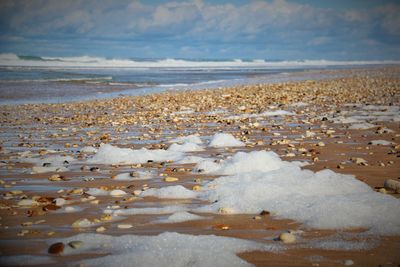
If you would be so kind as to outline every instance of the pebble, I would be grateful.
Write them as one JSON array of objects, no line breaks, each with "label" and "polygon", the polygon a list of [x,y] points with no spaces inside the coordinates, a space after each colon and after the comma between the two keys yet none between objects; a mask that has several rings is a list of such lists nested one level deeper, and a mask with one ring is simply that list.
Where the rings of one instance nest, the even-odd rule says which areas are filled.
[{"label": "pebble", "polygon": [[96,232],[103,232],[107,229],[105,227],[101,226],[97,228],[96,227]]},{"label": "pebble", "polygon": [[221,224],[216,224],[218,225],[214,225],[212,228],[215,230],[228,230],[231,228],[227,225]]},{"label": "pebble", "polygon": [[344,261],[344,265],[346,266],[350,266],[354,264],[354,261],[353,261],[349,259],[348,259]]},{"label": "pebble", "polygon": [[83,242],[81,241],[72,241],[68,243],[69,246],[74,249],[78,249],[82,246]]},{"label": "pebble", "polygon": [[140,196],[140,194],[144,191],[140,190],[134,190],[133,193],[134,196]]},{"label": "pebble", "polygon": [[360,165],[367,166],[368,165],[366,160],[362,158],[356,157],[355,158],[351,158],[351,160],[352,162],[358,164],[356,165]]},{"label": "pebble", "polygon": [[385,188],[381,188],[377,190],[379,191],[378,192],[383,194],[387,194],[387,190]]},{"label": "pebble", "polygon": [[280,240],[284,243],[288,244],[293,243],[296,241],[296,236],[290,233],[282,233],[281,235],[280,233],[279,240]]},{"label": "pebble", "polygon": [[116,226],[120,229],[129,229],[133,227],[133,225],[129,224],[119,224]]},{"label": "pebble", "polygon": [[30,199],[24,199],[20,201],[16,204],[19,206],[24,207],[37,206],[39,203],[37,201]]},{"label": "pebble", "polygon": [[234,213],[234,210],[232,208],[226,207],[221,207],[223,208],[219,208],[218,211],[219,213],[224,214],[230,214]]},{"label": "pebble", "polygon": [[117,197],[123,196],[127,194],[125,191],[117,189],[110,191],[110,196]]},{"label": "pebble", "polygon": [[398,193],[400,192],[400,181],[398,181],[391,179],[389,179],[384,182],[384,187],[387,189],[392,190]]},{"label": "pebble", "polygon": [[164,178],[164,181],[167,182],[175,182],[179,180],[179,179],[175,177],[169,177],[171,176]]},{"label": "pebble", "polygon": [[322,142],[319,142],[318,141],[317,146],[322,147],[326,146],[325,145],[325,143],[321,141]]},{"label": "pebble", "polygon": [[199,185],[194,185],[192,188],[193,191],[200,191],[202,187]]},{"label": "pebble", "polygon": [[48,249],[48,253],[51,254],[55,254],[59,255],[59,254],[63,253],[65,247],[64,243],[60,242],[56,243],[55,243],[51,245]]},{"label": "pebble", "polygon": [[62,181],[66,179],[62,176],[58,174],[54,174],[52,175],[47,179],[50,181]]},{"label": "pebble", "polygon": [[66,200],[63,198],[57,198],[52,202],[54,202],[56,206],[64,206],[62,205],[66,204]]},{"label": "pebble", "polygon": [[85,218],[81,219],[79,219],[75,221],[72,225],[73,228],[75,228],[88,227],[92,225],[92,222]]}]

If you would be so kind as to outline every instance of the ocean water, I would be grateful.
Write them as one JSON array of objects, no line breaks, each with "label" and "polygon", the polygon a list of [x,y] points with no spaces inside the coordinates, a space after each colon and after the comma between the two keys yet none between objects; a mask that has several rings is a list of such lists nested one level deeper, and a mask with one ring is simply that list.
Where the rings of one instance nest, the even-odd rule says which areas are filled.
[{"label": "ocean water", "polygon": [[398,62],[390,61],[359,61],[345,62],[320,60],[314,61],[283,61],[247,60],[234,59],[230,60],[192,60],[170,59],[110,59],[94,57],[50,57],[20,56],[13,54],[0,54],[0,104],[35,103],[53,103],[112,97],[123,95],[138,95],[171,90],[201,89],[246,84],[251,84],[265,82],[277,82],[291,80],[314,79],[325,77],[315,72],[305,75],[298,75],[305,70],[327,69],[388,64],[398,64]]}]

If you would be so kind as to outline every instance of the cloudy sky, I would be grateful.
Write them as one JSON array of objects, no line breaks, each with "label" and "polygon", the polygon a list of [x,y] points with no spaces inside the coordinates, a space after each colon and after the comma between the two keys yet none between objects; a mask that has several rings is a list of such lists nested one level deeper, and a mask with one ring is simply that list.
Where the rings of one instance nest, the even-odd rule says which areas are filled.
[{"label": "cloudy sky", "polygon": [[80,56],[84,55],[123,58],[131,57],[150,58],[198,58],[219,59],[234,58],[285,59],[289,60],[302,59],[359,60],[400,59],[400,1],[373,0],[287,0],[257,1],[235,0],[231,1],[217,0],[168,1],[162,0],[65,0],[61,1],[43,0],[0,0],[0,52],[44,56]]}]

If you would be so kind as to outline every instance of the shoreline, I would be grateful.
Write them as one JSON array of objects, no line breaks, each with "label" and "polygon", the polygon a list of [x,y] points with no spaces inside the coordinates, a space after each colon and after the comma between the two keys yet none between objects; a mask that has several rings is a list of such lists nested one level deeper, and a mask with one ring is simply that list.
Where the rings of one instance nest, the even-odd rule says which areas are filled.
[{"label": "shoreline", "polygon": [[[307,80],[323,80],[344,77],[351,75],[366,73],[372,73],[376,71],[388,69],[394,69],[400,67],[397,65],[384,65],[380,66],[359,66],[335,68],[298,69],[300,70],[290,69],[286,73],[283,69],[278,73],[267,74],[250,76],[246,78],[227,80],[222,81],[224,82],[212,81],[183,85],[169,86],[165,87],[160,85],[151,87],[137,87],[132,89],[114,88],[110,85],[104,86],[103,90],[91,95],[69,96],[52,97],[46,96],[46,101],[42,102],[37,99],[27,99],[22,102],[15,100],[0,100],[0,106],[26,105],[30,105],[74,103],[107,100],[124,97],[138,97],[147,95],[165,93],[179,91],[177,92],[207,90],[212,90],[224,88],[229,88],[243,86],[249,86],[259,84],[275,84],[291,82],[297,82]],[[95,90],[92,85],[86,84],[90,90]],[[52,86],[58,86],[55,82]],[[65,88],[66,91],[72,88]]]},{"label": "shoreline", "polygon": [[[1,223],[2,240],[14,240],[0,245],[4,255],[33,255],[47,257],[61,266],[96,256],[84,251],[75,255],[52,256],[46,253],[49,243],[81,233],[99,233],[96,229],[105,227],[103,234],[115,236],[127,234],[152,236],[169,231],[198,236],[210,234],[254,241],[261,244],[283,247],[279,252],[270,251],[240,252],[241,258],[259,266],[270,264],[277,266],[342,266],[346,260],[351,260],[355,266],[370,266],[399,264],[400,234],[369,234],[367,225],[356,219],[355,227],[326,229],[307,226],[306,222],[285,219],[280,213],[257,217],[258,213],[224,214],[220,212],[198,212],[208,202],[202,198],[167,199],[140,195],[149,190],[179,185],[196,193],[193,187],[203,188],[220,178],[222,174],[196,172],[196,163],[180,163],[176,155],[210,158],[216,163],[226,162],[239,152],[250,153],[255,151],[274,152],[285,162],[297,161],[309,164],[301,168],[316,173],[327,168],[337,174],[353,175],[353,183],[363,182],[373,192],[387,196],[392,202],[400,198],[399,192],[383,190],[385,181],[389,179],[399,181],[400,159],[400,127],[400,67],[333,71],[349,75],[340,78],[250,85],[192,91],[178,91],[138,96],[55,104],[29,104],[0,106],[2,127],[0,158],[0,178],[2,182]],[[120,210],[129,209],[170,207],[183,204],[190,213],[201,216],[200,220],[165,223],[158,223],[175,212],[128,215],[105,219],[105,210]],[[161,160],[124,163],[114,159],[125,155],[119,150],[118,154],[106,153],[103,161],[93,161],[98,152],[81,152],[85,146],[100,150],[101,142],[117,147],[131,149],[130,156],[145,147],[149,153],[171,152]],[[212,147],[211,143],[217,132],[229,133],[243,145]],[[197,147],[190,142],[192,150],[177,146],[178,150],[171,150],[174,138],[195,135],[200,139]],[[61,172],[43,166],[43,159],[54,155],[69,158],[58,166]],[[273,240],[286,231],[295,231],[297,240],[293,245]],[[131,172],[151,177],[143,180],[117,180],[116,175]],[[96,225],[79,229],[70,226],[75,222],[86,217],[92,221],[99,220]],[[23,199],[31,200],[37,196],[43,198],[40,204],[22,208],[16,204]],[[108,194],[92,197],[87,188],[101,189]],[[113,190],[123,190],[128,194],[119,198],[108,195]],[[52,202],[56,197],[72,202],[59,206]],[[120,224],[132,225],[129,230],[116,227]],[[58,180],[48,181],[56,174],[64,176]],[[164,181],[165,176],[179,179],[170,182]],[[76,212],[65,212],[66,207],[77,208]],[[238,192],[238,198],[247,196]],[[50,172],[34,172],[38,169]]]}]

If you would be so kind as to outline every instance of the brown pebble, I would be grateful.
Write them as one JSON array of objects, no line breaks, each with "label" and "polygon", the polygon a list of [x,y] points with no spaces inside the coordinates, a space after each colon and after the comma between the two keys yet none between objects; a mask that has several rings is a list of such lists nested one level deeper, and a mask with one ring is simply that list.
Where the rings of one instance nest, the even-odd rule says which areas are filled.
[{"label": "brown pebble", "polygon": [[261,211],[259,215],[263,216],[268,215],[271,213],[268,211],[263,210],[262,213]]},{"label": "brown pebble", "polygon": [[64,243],[60,242],[52,244],[49,248],[48,251],[49,254],[55,254],[59,255],[59,254],[63,253],[65,247]]},{"label": "brown pebble", "polygon": [[56,210],[62,208],[53,204],[49,204],[42,207],[43,211]]}]

